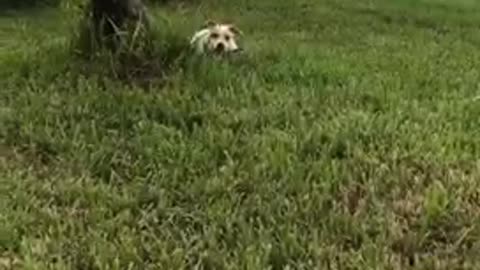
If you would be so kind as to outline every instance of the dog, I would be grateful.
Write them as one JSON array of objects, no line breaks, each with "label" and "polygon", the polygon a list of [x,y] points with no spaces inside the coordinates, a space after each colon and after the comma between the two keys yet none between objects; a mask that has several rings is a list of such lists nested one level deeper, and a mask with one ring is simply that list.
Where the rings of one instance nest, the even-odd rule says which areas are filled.
[{"label": "dog", "polygon": [[234,24],[218,23],[210,20],[205,23],[203,28],[195,33],[191,39],[190,44],[198,54],[208,54],[223,55],[229,53],[235,53],[243,50],[238,46],[237,41],[237,37],[243,34]]}]

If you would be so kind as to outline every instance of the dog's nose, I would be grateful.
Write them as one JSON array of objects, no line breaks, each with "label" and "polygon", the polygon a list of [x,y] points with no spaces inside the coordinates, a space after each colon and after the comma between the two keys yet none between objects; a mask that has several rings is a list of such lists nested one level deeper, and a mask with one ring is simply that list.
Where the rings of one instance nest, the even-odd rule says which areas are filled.
[{"label": "dog's nose", "polygon": [[219,43],[215,48],[215,49],[217,52],[221,52],[224,51],[225,47],[226,46],[222,43]]}]

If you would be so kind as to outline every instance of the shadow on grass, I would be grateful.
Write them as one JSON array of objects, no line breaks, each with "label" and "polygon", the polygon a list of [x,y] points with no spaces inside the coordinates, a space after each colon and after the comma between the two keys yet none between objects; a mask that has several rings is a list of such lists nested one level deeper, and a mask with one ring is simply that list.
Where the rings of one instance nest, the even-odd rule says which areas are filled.
[{"label": "shadow on grass", "polygon": [[[449,6],[438,4],[414,3],[408,6],[397,8],[390,7],[388,8],[383,7],[347,5],[343,5],[331,2],[329,5],[340,11],[350,15],[356,16],[360,15],[374,18],[388,25],[410,25],[420,29],[432,30],[443,33],[446,27],[476,27],[478,24],[478,20],[471,20],[471,18],[465,17],[465,13],[471,12],[473,10],[463,9],[455,9]],[[427,13],[419,12],[420,9],[416,6],[421,6],[429,9],[431,12]]]},{"label": "shadow on grass", "polygon": [[0,3],[0,16],[4,16],[6,17],[10,16],[14,16],[20,12],[34,12],[46,8],[58,5],[59,1],[55,0],[2,0]]}]

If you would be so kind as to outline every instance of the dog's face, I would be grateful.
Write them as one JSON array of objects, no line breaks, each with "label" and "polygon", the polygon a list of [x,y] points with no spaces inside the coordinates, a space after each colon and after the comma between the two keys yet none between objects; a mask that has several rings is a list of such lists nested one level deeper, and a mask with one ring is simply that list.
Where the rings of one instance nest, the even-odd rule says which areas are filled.
[{"label": "dog's face", "polygon": [[231,24],[220,24],[212,22],[207,22],[208,34],[206,41],[207,42],[206,46],[208,51],[216,53],[225,53],[238,51],[239,47],[236,39],[240,32],[237,27]]}]

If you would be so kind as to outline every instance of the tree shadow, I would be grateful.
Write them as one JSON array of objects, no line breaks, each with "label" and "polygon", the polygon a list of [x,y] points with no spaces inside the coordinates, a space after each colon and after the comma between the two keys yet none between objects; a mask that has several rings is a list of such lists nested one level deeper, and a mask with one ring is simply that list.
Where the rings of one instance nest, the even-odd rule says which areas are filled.
[{"label": "tree shadow", "polygon": [[41,9],[58,5],[59,1],[55,0],[0,0],[0,16],[5,17],[11,17],[15,16],[20,12],[29,11],[27,12],[33,11],[37,11]]}]

